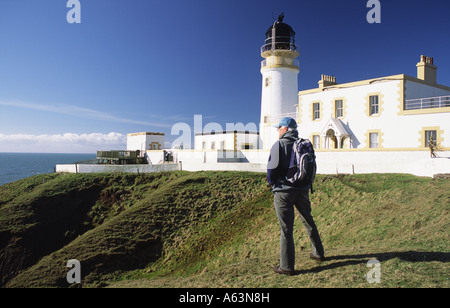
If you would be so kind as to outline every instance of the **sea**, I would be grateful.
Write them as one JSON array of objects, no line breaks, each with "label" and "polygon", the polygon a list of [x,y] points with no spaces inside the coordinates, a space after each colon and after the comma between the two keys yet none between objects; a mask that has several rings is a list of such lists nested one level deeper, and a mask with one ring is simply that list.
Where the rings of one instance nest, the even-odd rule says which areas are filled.
[{"label": "sea", "polygon": [[12,182],[35,175],[50,173],[53,173],[56,165],[59,164],[71,164],[82,161],[96,159],[96,154],[66,154],[44,153],[0,153],[0,185],[3,185]]}]

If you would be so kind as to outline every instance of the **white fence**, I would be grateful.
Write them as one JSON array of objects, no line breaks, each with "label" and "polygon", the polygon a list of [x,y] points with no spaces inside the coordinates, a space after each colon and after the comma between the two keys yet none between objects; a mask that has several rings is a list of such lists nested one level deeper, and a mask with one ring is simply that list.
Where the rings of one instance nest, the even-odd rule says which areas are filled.
[{"label": "white fence", "polygon": [[405,110],[413,110],[422,109],[437,108],[450,107],[450,96],[446,96],[434,97],[424,98],[405,100]]}]

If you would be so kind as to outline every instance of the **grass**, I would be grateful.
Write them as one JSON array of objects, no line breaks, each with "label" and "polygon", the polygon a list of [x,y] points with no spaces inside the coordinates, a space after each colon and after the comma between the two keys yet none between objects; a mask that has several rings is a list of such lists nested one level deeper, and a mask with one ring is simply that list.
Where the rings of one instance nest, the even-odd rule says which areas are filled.
[{"label": "grass", "polygon": [[[450,179],[435,180],[407,175],[389,174],[338,176],[317,176],[315,192],[311,197],[313,214],[324,244],[327,259],[319,264],[309,258],[310,244],[299,218],[295,220],[296,252],[296,275],[289,277],[274,274],[271,267],[278,262],[279,246],[279,228],[272,205],[272,197],[263,174],[236,172],[173,172],[143,175],[109,174],[72,175],[68,174],[54,174],[30,178],[0,187],[0,271],[2,285],[8,287],[67,287],[65,261],[78,258],[82,265],[82,284],[71,287],[265,287],[449,287],[449,231]],[[378,259],[381,269],[381,283],[370,284],[364,276],[370,271],[366,263],[371,259]]]}]

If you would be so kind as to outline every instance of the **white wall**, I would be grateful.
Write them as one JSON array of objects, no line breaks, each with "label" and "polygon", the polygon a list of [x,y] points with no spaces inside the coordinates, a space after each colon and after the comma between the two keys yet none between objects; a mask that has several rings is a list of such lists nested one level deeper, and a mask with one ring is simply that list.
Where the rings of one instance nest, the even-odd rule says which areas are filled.
[{"label": "white wall", "polygon": [[160,147],[160,150],[164,148],[165,135],[154,134],[150,133],[151,134],[143,133],[136,133],[134,134],[128,134],[127,137],[127,150],[142,150],[140,151],[151,150],[149,146],[153,143],[157,143]]},{"label": "white wall", "polygon": [[57,164],[55,167],[55,172],[60,173],[77,173],[77,165],[75,164]]},{"label": "white wall", "polygon": [[405,99],[413,99],[431,97],[437,97],[441,96],[450,95],[450,91],[445,89],[424,84],[419,82],[415,82],[411,80],[406,80],[405,85]]},{"label": "white wall", "polygon": [[[201,135],[197,135],[194,137],[195,147],[196,150],[203,150],[203,142],[205,142],[205,149],[210,150],[211,148],[212,142],[215,142],[215,149],[233,149],[234,145],[234,133],[228,133],[226,134],[221,134]],[[222,142],[224,142],[224,148],[222,148]]]},{"label": "white wall", "polygon": [[261,123],[260,126],[260,135],[261,141],[260,148],[265,150],[269,150],[272,146],[278,139],[279,138],[277,128],[273,127],[272,128],[272,123],[267,124]]},{"label": "white wall", "polygon": [[[228,132],[225,134],[221,133],[200,135],[195,135],[195,150],[212,150],[211,146],[214,141],[215,145],[215,150],[224,150],[222,149],[230,150],[234,150],[235,145],[238,150],[242,148],[247,143],[252,145],[253,149],[257,149],[259,142],[259,135],[254,133],[244,134],[246,133],[240,133]],[[203,148],[203,143],[205,143],[205,148]],[[224,142],[224,147],[222,146],[222,142]]]},{"label": "white wall", "polygon": [[56,165],[55,170],[56,172],[75,173],[99,173],[112,172],[135,173],[147,173],[169,171],[181,170],[179,164],[172,164],[150,165],[144,165],[140,164],[132,165],[108,165],[86,164],[69,164],[67,165]]},{"label": "white wall", "polygon": [[[275,67],[271,68],[265,68],[261,69],[262,77],[262,91],[261,106],[260,129],[260,136],[262,140],[262,144],[259,148],[266,149],[270,149],[274,141],[276,141],[276,130],[271,126],[277,123],[284,116],[295,113],[296,109],[295,108],[298,102],[298,78],[299,70],[286,67]],[[269,85],[266,87],[266,79],[269,78]]]},{"label": "white wall", "polygon": [[[430,158],[430,151],[379,151],[339,150],[332,151],[317,151],[316,154],[319,174],[350,174],[354,173],[358,174],[367,173],[403,173],[431,177],[435,174],[444,173],[450,173],[450,152],[440,152],[438,158]],[[239,151],[240,155],[246,158],[247,163],[217,163],[218,151],[173,150],[174,162],[182,162],[182,169],[188,171],[211,170],[235,170],[265,172],[269,155],[269,151],[265,150],[247,150]],[[147,154],[154,162],[162,159],[162,151],[148,151]]]},{"label": "white wall", "polygon": [[[334,115],[334,100],[339,99],[344,99],[344,117],[340,119],[344,126],[351,136],[352,141],[351,148],[364,148],[368,147],[368,141],[366,135],[368,130],[380,129],[383,131],[394,129],[385,125],[396,125],[394,120],[397,116],[395,110],[399,97],[399,81],[388,82],[376,83],[369,85],[364,85],[347,88],[330,90],[310,94],[302,95],[300,100],[299,111],[299,131],[301,136],[312,140],[312,134],[320,134],[325,127],[330,118]],[[380,99],[382,102],[380,116],[370,117],[367,116],[368,105],[367,100],[369,93],[380,93],[383,95]],[[312,104],[320,101],[321,111],[321,115],[320,120],[312,120]],[[349,139],[343,143],[346,148],[350,148]],[[321,136],[321,146],[323,146],[323,139]]]},{"label": "white wall", "polygon": [[435,174],[444,173],[450,173],[450,152],[442,153],[442,158],[430,158],[430,151],[325,151],[316,153],[319,174],[331,174],[342,173],[346,174],[383,173],[400,173],[431,177]]},{"label": "white wall", "polygon": [[[312,139],[312,134],[320,134],[329,120],[334,114],[334,100],[339,99],[344,99],[344,117],[340,119],[346,129],[350,133],[352,141],[351,146],[348,139],[344,143],[344,148],[368,149],[369,145],[368,131],[379,131],[379,137],[380,149],[424,149],[424,144],[420,138],[424,128],[437,126],[444,132],[442,146],[450,148],[450,129],[449,112],[443,112],[416,114],[401,114],[403,107],[402,95],[403,90],[403,80],[393,80],[391,81],[381,81],[368,84],[346,87],[346,85],[337,85],[337,89],[330,89],[325,91],[300,95],[299,118],[299,130],[302,137]],[[405,80],[406,97],[410,98],[419,96],[424,97],[435,95],[445,95],[444,91],[422,84]],[[378,116],[368,116],[368,98],[369,94],[379,94],[380,112]],[[321,120],[312,120],[312,104],[316,102],[321,102]],[[323,137],[321,137],[321,146],[323,149]]]},{"label": "white wall", "polygon": [[[297,104],[298,86],[298,70],[283,67],[262,69],[262,91],[261,114],[261,124],[264,120],[264,116],[268,115],[271,116],[276,116],[287,113],[295,112],[295,105]],[[268,77],[270,81],[269,84],[266,88],[265,81]]]},{"label": "white wall", "polygon": [[[337,150],[333,151],[316,151],[318,170],[318,174],[340,174],[389,173],[402,173],[430,177],[436,174],[445,173],[450,173],[450,152],[440,152],[438,158],[430,158],[430,151],[364,151]],[[247,159],[248,163],[217,163],[218,151],[173,150],[174,164],[157,164],[162,161],[163,151],[147,151],[147,155],[151,161],[156,163],[152,165],[100,165],[84,164],[56,165],[55,172],[82,173],[120,172],[141,173],[180,170],[192,171],[209,170],[226,170],[260,172],[266,172],[267,162],[269,155],[269,151],[259,150],[250,150],[240,151],[240,155]]]}]

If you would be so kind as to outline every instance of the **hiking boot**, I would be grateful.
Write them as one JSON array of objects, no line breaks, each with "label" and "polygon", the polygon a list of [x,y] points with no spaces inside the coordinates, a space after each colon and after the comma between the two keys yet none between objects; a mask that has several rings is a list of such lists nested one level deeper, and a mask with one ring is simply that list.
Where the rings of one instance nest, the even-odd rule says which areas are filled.
[{"label": "hiking boot", "polygon": [[320,256],[314,255],[312,252],[310,255],[310,258],[316,261],[321,262],[325,260],[325,257],[324,256]]},{"label": "hiking boot", "polygon": [[274,272],[278,274],[281,274],[290,276],[294,275],[294,271],[288,271],[281,269],[279,265],[277,265],[273,267]]}]

